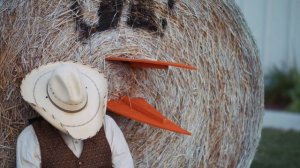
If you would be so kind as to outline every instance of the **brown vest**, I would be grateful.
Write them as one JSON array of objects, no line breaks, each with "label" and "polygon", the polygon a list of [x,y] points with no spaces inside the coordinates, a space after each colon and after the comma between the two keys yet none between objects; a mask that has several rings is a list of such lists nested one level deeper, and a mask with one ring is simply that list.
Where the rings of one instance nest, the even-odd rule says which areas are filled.
[{"label": "brown vest", "polygon": [[41,155],[41,167],[44,168],[105,168],[111,168],[112,166],[111,152],[110,147],[106,138],[103,126],[100,130],[95,136],[84,141],[84,145],[83,150],[80,157],[78,159],[65,143],[57,130],[49,124],[44,120],[41,120],[35,122],[32,124],[38,139],[40,147]]}]

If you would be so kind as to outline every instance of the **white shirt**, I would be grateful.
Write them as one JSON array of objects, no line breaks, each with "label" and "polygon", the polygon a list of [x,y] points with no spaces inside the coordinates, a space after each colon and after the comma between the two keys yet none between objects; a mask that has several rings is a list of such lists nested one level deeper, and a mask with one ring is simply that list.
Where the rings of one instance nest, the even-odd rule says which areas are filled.
[{"label": "white shirt", "polygon": [[[106,115],[105,115],[103,124],[106,137],[110,146],[112,154],[112,163],[113,167],[118,168],[133,168],[133,161],[127,144],[123,134],[120,129],[112,118]],[[22,131],[18,138],[17,143],[16,162],[17,168],[41,168],[41,155],[39,143],[33,127],[29,125]],[[75,156],[79,158],[83,149],[83,141],[75,139],[68,135],[63,133],[61,133],[62,138],[71,151],[73,152]]]}]

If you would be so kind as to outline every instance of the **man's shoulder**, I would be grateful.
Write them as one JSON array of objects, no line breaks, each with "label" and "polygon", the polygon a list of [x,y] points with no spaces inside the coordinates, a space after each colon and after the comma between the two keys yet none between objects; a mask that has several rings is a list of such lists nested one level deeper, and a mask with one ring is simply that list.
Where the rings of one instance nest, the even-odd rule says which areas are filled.
[{"label": "man's shoulder", "polygon": [[32,125],[27,125],[29,126],[25,127],[19,135],[18,138],[18,142],[21,141],[26,141],[31,139],[30,137],[36,136],[35,135],[35,133]]},{"label": "man's shoulder", "polygon": [[105,115],[104,118],[104,124],[106,128],[114,127],[117,126],[116,122],[115,121],[111,116],[107,115]]},{"label": "man's shoulder", "polygon": [[108,123],[111,122],[115,122],[113,118],[110,116],[105,114],[104,119],[105,123],[108,122]]},{"label": "man's shoulder", "polygon": [[107,115],[105,115],[104,118],[104,128],[106,132],[110,132],[111,131],[116,132],[114,131],[120,129],[116,122],[115,121],[111,116]]},{"label": "man's shoulder", "polygon": [[44,121],[41,117],[35,117],[37,118],[33,118],[28,120],[29,124],[29,125],[24,128],[21,132],[18,137],[18,139],[27,139],[25,138],[36,136],[36,135],[33,125],[36,124],[40,123]]}]

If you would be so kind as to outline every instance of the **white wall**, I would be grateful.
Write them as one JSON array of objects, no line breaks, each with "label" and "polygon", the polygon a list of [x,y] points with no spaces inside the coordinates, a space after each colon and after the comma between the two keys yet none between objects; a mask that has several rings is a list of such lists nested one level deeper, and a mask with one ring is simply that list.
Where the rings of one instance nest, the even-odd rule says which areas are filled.
[{"label": "white wall", "polygon": [[296,65],[300,70],[300,0],[236,0],[236,2],[240,7],[243,13],[255,39],[259,49],[264,72],[267,72],[275,66],[282,68],[287,68]]}]

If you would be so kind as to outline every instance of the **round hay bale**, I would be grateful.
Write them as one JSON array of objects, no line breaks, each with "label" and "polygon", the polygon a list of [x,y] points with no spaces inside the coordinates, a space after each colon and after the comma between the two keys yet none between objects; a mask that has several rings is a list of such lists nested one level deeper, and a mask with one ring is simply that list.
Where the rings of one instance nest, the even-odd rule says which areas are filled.
[{"label": "round hay bale", "polygon": [[[28,72],[40,65],[56,61],[66,61],[71,60],[91,65],[107,75],[109,84],[109,98],[113,99],[125,95],[133,97],[144,97],[164,115],[182,127],[192,132],[192,136],[186,136],[155,128],[118,116],[114,116],[126,137],[135,162],[135,167],[199,167],[203,168],[222,167],[249,167],[253,158],[260,138],[263,112],[263,92],[262,75],[257,48],[240,11],[233,0],[218,1],[202,0],[97,0],[86,1],[64,0],[56,1],[34,0],[1,0],[0,5],[0,121],[1,128],[0,147],[0,167],[13,167],[15,160],[15,144],[17,136],[27,123],[27,119],[37,115],[21,98],[19,87],[22,79]],[[132,58],[146,58],[190,64],[198,68],[197,72],[173,68],[167,70],[149,69],[135,69],[123,63],[106,62],[104,58],[111,55]]]}]

